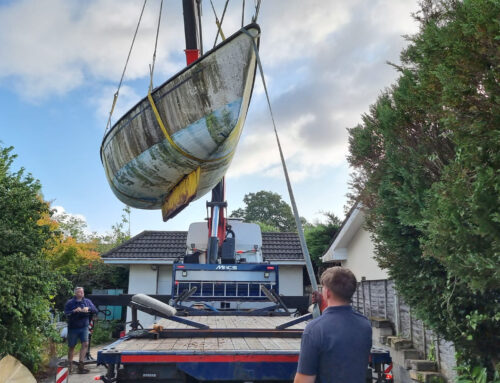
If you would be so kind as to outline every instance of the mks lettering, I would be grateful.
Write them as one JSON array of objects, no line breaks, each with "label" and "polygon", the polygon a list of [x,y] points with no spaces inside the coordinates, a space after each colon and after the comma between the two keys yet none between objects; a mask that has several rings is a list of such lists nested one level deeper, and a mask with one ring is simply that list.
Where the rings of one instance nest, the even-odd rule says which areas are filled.
[{"label": "mks lettering", "polygon": [[218,265],[216,268],[216,270],[237,270],[237,266],[235,265]]}]

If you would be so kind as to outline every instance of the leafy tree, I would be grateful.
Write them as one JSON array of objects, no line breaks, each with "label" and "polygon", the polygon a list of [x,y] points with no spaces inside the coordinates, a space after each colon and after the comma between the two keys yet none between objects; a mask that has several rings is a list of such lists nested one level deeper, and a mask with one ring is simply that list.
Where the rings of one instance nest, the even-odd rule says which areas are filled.
[{"label": "leafy tree", "polygon": [[261,232],[279,232],[279,229],[276,227],[269,224],[260,222],[256,222],[259,226],[261,230]]},{"label": "leafy tree", "polygon": [[292,232],[296,231],[294,216],[290,207],[282,198],[279,194],[268,191],[260,191],[256,193],[249,193],[245,195],[243,201],[246,206],[236,210],[231,213],[232,217],[242,218],[246,221],[268,225],[275,228],[281,232]]},{"label": "leafy tree", "polygon": [[[71,286],[83,286],[88,293],[95,289],[121,288],[126,289],[128,285],[128,269],[120,266],[104,264],[100,255],[130,238],[130,225],[125,232],[125,226],[129,221],[130,208],[126,207],[120,221],[113,226],[110,234],[100,235],[96,233],[87,234],[87,223],[83,220],[68,213],[58,213],[54,217],[46,219],[50,224],[51,229],[57,239],[47,252],[52,268],[65,277]],[[57,293],[55,298],[56,308],[62,311],[64,304],[72,293],[65,285]]]},{"label": "leafy tree", "polygon": [[341,225],[340,219],[330,212],[326,212],[322,214],[326,217],[326,223],[318,222],[318,223],[306,226],[304,233],[311,259],[316,268],[322,266],[322,262],[321,258],[328,249],[331,244],[333,239]]},{"label": "leafy tree", "polygon": [[128,286],[128,281],[129,271],[127,268],[115,265],[104,264],[104,262],[100,259],[98,260],[94,260],[77,268],[76,272],[72,275],[71,280],[74,286],[82,286],[90,293],[94,289],[112,289],[121,288],[126,290]]},{"label": "leafy tree", "polygon": [[353,200],[361,200],[368,209],[367,222],[370,230],[376,234],[377,254],[380,265],[388,269],[399,291],[420,317],[447,339],[454,342],[463,360],[473,365],[489,362],[490,369],[499,359],[500,321],[498,298],[500,294],[500,277],[498,265],[500,261],[500,150],[500,89],[499,74],[500,2],[496,0],[423,1],[417,19],[420,23],[420,32],[409,38],[410,45],[401,55],[400,77],[395,85],[385,91],[362,119],[362,124],[350,129],[350,164],[356,169],[352,179]]},{"label": "leafy tree", "polygon": [[106,252],[128,240],[131,238],[130,231],[130,216],[131,210],[129,206],[125,206],[122,211],[123,211],[120,221],[112,225],[111,231],[112,232],[104,235],[100,235],[94,232],[91,236],[89,236],[87,240],[92,242],[95,246],[96,250],[101,254]]},{"label": "leafy tree", "polygon": [[56,221],[58,228],[66,238],[71,237],[76,241],[81,243],[87,241],[87,236],[85,233],[87,226],[86,221],[74,215],[69,214],[65,212],[56,212],[52,217],[53,220]]},{"label": "leafy tree", "polygon": [[87,237],[85,233],[87,226],[84,220],[70,214],[64,213],[58,213],[52,216],[46,214],[43,219],[44,223],[48,224],[53,233],[51,246],[46,249],[45,251],[52,268],[66,277],[66,278],[76,271],[78,267],[91,261],[100,259],[99,254],[95,249],[95,244],[91,242],[87,242]]},{"label": "leafy tree", "polygon": [[[99,255],[95,248],[96,244],[92,242],[87,242],[80,240],[70,235],[68,236],[62,234],[61,228],[54,220],[55,226],[53,226],[54,233],[54,240],[52,246],[45,251],[52,268],[67,277],[76,271],[77,268],[95,260],[100,260]],[[80,235],[83,231],[82,229],[81,233],[76,233],[77,237],[82,238]],[[82,225],[83,230],[87,225]]]},{"label": "leafy tree", "polygon": [[50,300],[62,280],[56,273],[52,272],[49,263],[42,252],[53,239],[53,232],[43,220],[44,215],[49,214],[49,206],[40,196],[40,183],[29,174],[25,174],[24,169],[14,172],[11,168],[15,155],[11,154],[13,148],[0,148],[0,316],[0,355],[10,354],[16,357],[33,370],[37,369],[46,337],[51,334],[50,319]]}]

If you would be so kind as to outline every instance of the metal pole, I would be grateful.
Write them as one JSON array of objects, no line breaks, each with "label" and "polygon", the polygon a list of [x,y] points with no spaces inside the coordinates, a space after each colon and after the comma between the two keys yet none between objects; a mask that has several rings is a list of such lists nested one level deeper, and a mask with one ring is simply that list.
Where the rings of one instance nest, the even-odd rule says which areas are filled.
[{"label": "metal pole", "polygon": [[132,330],[137,330],[138,328],[138,315],[136,306],[131,308],[132,314],[132,321],[130,325]]},{"label": "metal pole", "polygon": [[200,24],[200,19],[198,14],[199,8],[198,4],[195,4],[197,0],[183,0],[183,10],[184,22],[185,38],[186,48],[185,52],[187,65],[199,58],[201,45],[200,33],[201,29]]},{"label": "metal pole", "polygon": [[356,293],[357,303],[357,310],[360,311],[359,296],[359,290],[360,284],[358,284]]},{"label": "metal pole", "polygon": [[[302,252],[306,263],[306,267],[313,291],[318,291],[318,286],[310,256],[306,243],[300,218],[296,204],[284,156],[283,151],[281,146],[271,105],[266,83],[261,61],[259,56],[257,47],[253,38],[248,32],[243,29],[242,31],[252,38],[254,48],[257,58],[257,62],[261,76],[271,117],[281,161],[285,177],[291,205],[300,241]],[[320,315],[318,304],[314,304],[313,317],[315,318]]]},{"label": "metal pole", "polygon": [[371,290],[371,282],[369,279],[368,284],[368,299],[369,307],[369,316],[372,317],[372,307]]},{"label": "metal pole", "polygon": [[185,37],[186,49],[200,49],[199,26],[198,9],[198,4],[195,5],[196,0],[183,0],[183,9],[184,23]]},{"label": "metal pole", "polygon": [[[275,129],[275,133],[280,155],[284,173],[286,181],[295,221],[299,236],[302,252],[306,263],[306,267],[313,291],[317,291],[318,289],[317,281],[315,276],[313,267],[310,256],[305,239],[302,225],[296,204],[284,157],[278,135]],[[318,305],[314,305],[313,316],[314,318],[318,317],[320,313]]]},{"label": "metal pole", "polygon": [[388,313],[388,301],[387,303],[388,297],[388,283],[387,279],[385,280],[384,281],[384,313],[385,319],[387,319],[389,318]]},{"label": "metal pole", "polygon": [[410,330],[409,328],[410,334],[410,341],[413,341],[413,328],[412,311],[410,306],[409,308],[409,324]]},{"label": "metal pole", "polygon": [[242,9],[242,13],[241,26],[243,29],[244,23],[245,4],[245,0],[243,0]]},{"label": "metal pole", "polygon": [[364,281],[362,278],[361,283],[362,294],[363,308],[363,315],[367,316],[366,315],[366,311],[365,296],[364,285]]},{"label": "metal pole", "polygon": [[398,292],[395,292],[394,299],[394,303],[395,321],[396,331],[396,335],[399,336],[401,335],[401,325],[400,321],[399,302],[399,297],[397,293]]},{"label": "metal pole", "polygon": [[436,361],[438,366],[438,370],[440,370],[441,369],[440,356],[439,337],[439,334],[437,334],[436,337]]},{"label": "metal pole", "polygon": [[215,205],[213,208],[213,215],[212,219],[211,236],[213,237],[217,237],[218,222],[219,210],[219,206]]},{"label": "metal pole", "polygon": [[210,235],[208,263],[215,264],[217,259],[218,245],[218,239],[217,232],[218,234],[219,214],[219,209],[220,209],[218,205],[214,205],[212,208],[212,214],[211,231]]},{"label": "metal pole", "polygon": [[197,4],[197,18],[198,22],[199,42],[199,47],[200,55],[203,55],[203,38],[201,21],[202,11],[202,0],[196,0]]},{"label": "metal pole", "polygon": [[423,337],[424,355],[424,359],[427,359],[427,344],[426,329],[425,324],[422,320]]}]

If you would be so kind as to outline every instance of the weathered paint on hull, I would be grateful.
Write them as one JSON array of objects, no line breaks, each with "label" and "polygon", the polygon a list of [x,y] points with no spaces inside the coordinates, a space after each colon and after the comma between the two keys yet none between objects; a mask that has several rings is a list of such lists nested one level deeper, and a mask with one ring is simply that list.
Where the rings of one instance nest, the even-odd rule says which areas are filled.
[{"label": "weathered paint on hull", "polygon": [[[169,135],[176,145],[191,156],[201,160],[186,157],[167,140],[158,123],[147,98],[143,99],[117,122],[105,136],[101,148],[101,157],[109,184],[117,197],[129,206],[145,209],[160,209],[167,195],[182,178],[196,169],[201,168],[199,186],[195,199],[202,197],[218,183],[228,169],[241,134],[250,101],[255,76],[256,58],[251,38],[239,31],[180,73],[153,91],[152,96]],[[259,28],[256,24],[246,27],[258,43]]]}]

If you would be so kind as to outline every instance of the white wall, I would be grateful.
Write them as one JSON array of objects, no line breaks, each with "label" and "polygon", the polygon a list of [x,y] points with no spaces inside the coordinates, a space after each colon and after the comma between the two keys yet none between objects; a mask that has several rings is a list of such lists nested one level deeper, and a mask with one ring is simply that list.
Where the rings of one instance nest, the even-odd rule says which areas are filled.
[{"label": "white wall", "polygon": [[374,245],[370,237],[370,233],[361,227],[360,227],[350,242],[347,249],[347,260],[341,262],[342,266],[349,268],[355,275],[359,282],[363,276],[368,280],[384,279],[388,278],[387,271],[380,269],[374,257],[375,252]]},{"label": "white wall", "polygon": [[129,286],[128,288],[129,294],[143,293],[146,294],[156,294],[156,271],[151,269],[151,265],[141,264],[131,264],[130,267],[129,282]]},{"label": "white wall", "polygon": [[172,291],[172,278],[173,266],[171,265],[163,265],[161,266],[160,267],[160,271],[158,281],[158,294],[163,295],[170,295]]},{"label": "white wall", "polygon": [[301,265],[293,265],[289,266],[279,265],[279,291],[281,295],[292,296],[303,296],[303,272],[302,274],[303,266]]},{"label": "white wall", "polygon": [[[151,265],[137,264],[138,265],[131,264],[130,267],[128,292],[131,294],[143,293],[144,294],[156,294],[157,271],[151,269]],[[146,313],[138,311],[138,319],[144,328],[151,327],[154,322],[154,317]],[[127,322],[131,321],[132,317],[130,307],[127,310]],[[127,325],[127,331],[131,328]]]}]

